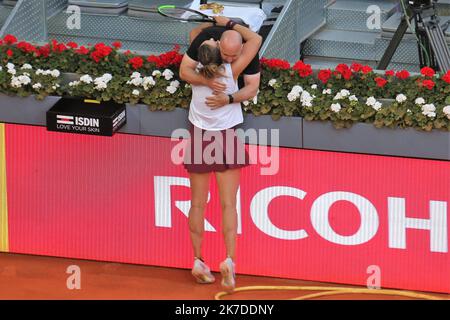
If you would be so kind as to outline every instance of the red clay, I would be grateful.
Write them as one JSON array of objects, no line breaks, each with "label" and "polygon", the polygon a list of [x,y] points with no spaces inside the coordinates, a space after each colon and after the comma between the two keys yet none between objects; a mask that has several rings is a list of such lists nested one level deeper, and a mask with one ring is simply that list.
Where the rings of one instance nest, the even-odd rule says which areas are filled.
[{"label": "red clay", "polygon": [[[0,299],[8,300],[15,299],[37,300],[46,299],[139,299],[156,299],[160,300],[197,299],[205,300],[214,299],[215,294],[222,291],[220,284],[220,274],[214,273],[217,282],[207,285],[197,284],[191,275],[190,270],[104,262],[37,256],[6,253],[0,253]],[[353,287],[345,285],[253,276],[237,275],[237,287],[261,285],[266,286],[325,286]],[[288,299],[313,293],[312,291],[257,291],[238,293],[224,298],[227,300]],[[317,299],[337,299],[341,300],[356,299],[370,300],[375,299],[410,299],[405,297],[378,295],[350,294],[341,294]],[[69,265],[78,265],[81,270],[81,289],[68,290],[66,283],[69,276],[66,272]],[[449,299],[450,295],[426,293],[437,297]]]}]

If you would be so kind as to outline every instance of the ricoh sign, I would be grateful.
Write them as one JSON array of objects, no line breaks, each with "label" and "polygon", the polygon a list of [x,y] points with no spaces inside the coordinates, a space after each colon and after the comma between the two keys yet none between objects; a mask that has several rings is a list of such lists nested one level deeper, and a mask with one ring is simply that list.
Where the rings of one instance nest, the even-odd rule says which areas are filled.
[{"label": "ricoh sign", "polygon": [[[308,209],[301,205],[308,192],[298,188],[283,186],[272,186],[260,190],[251,197],[248,210],[251,221],[258,230],[269,237],[282,240],[297,241],[305,240],[314,234],[324,241],[323,245],[330,243],[345,246],[360,246],[366,244],[376,237],[379,232],[387,232],[387,247],[395,249],[407,249],[407,238],[408,230],[421,230],[425,233],[429,243],[429,252],[448,253],[448,203],[444,201],[435,201],[431,200],[428,202],[429,218],[418,218],[408,217],[405,198],[391,197],[387,198],[385,211],[388,213],[387,226],[380,226],[379,212],[370,200],[354,192],[342,191],[332,191],[319,195]],[[170,198],[171,188],[177,186],[188,186],[189,180],[184,178],[162,177],[155,177],[154,181],[155,199],[155,227],[172,228],[172,215],[177,214],[171,210]],[[280,197],[289,197],[298,202],[298,211],[285,214],[288,220],[290,214],[303,214],[308,215],[313,232],[302,228],[295,230],[279,227],[272,222],[269,216],[269,209],[271,202]],[[356,208],[359,215],[360,226],[352,235],[342,235],[336,232],[330,224],[329,213],[332,206],[339,202],[348,202]],[[206,218],[205,223],[205,232],[218,232],[221,228],[214,227]],[[242,208],[238,205],[238,234],[242,234]],[[177,206],[187,218],[189,207],[178,202]],[[242,197],[238,189],[238,198]]]},{"label": "ricoh sign", "polygon": [[111,136],[126,123],[126,112],[125,105],[111,102],[105,102],[101,103],[93,100],[85,100],[70,98],[61,98],[47,113],[47,130],[52,131],[75,133],[80,133],[96,135]]}]

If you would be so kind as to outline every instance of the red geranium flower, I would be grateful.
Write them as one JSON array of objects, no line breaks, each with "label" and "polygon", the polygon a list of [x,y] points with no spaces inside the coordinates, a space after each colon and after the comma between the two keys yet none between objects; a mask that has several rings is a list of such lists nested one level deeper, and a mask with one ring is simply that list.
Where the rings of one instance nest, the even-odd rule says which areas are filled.
[{"label": "red geranium flower", "polygon": [[363,73],[363,74],[367,74],[373,71],[373,69],[369,66],[365,65],[367,66],[363,66],[361,70]]},{"label": "red geranium flower", "polygon": [[300,60],[293,66],[293,70],[294,70],[298,71],[299,75],[304,78],[305,77],[312,75],[313,73],[311,66],[312,65],[306,64]]},{"label": "red geranium flower", "polygon": [[76,53],[83,55],[87,55],[89,53],[89,49],[88,49],[84,46],[82,46],[76,50]]},{"label": "red geranium flower", "polygon": [[426,79],[428,80],[423,80],[422,82],[422,86],[426,87],[428,90],[432,90],[434,88],[435,84],[432,80],[430,80]]},{"label": "red geranium flower", "polygon": [[352,74],[353,74],[351,70],[348,66],[349,65],[343,64],[339,64],[336,68],[335,70],[340,74],[342,75],[345,80],[349,80],[352,76]]},{"label": "red geranium flower", "polygon": [[277,69],[286,70],[290,69],[290,63],[284,60],[280,59],[271,59],[261,58],[260,61],[263,66],[273,69]]},{"label": "red geranium flower", "polygon": [[6,53],[8,57],[12,57],[13,55],[13,51],[10,49],[8,49]]},{"label": "red geranium flower", "polygon": [[135,57],[131,59],[129,59],[128,63],[130,63],[135,70],[136,70],[142,67],[143,65],[144,60],[140,57]]},{"label": "red geranium flower", "polygon": [[443,81],[444,81],[449,84],[450,84],[450,71],[446,71],[448,72],[442,77]]},{"label": "red geranium flower", "polygon": [[117,49],[120,49],[122,47],[122,43],[119,41],[115,41],[117,42],[113,42],[112,45],[114,47]]},{"label": "red geranium flower", "polygon": [[50,49],[50,45],[48,44],[45,45],[37,49],[37,56],[39,56],[48,57],[51,51]]},{"label": "red geranium flower", "polygon": [[17,48],[18,48],[24,52],[28,53],[37,51],[36,50],[36,48],[28,42],[22,41],[17,44]]},{"label": "red geranium flower", "polygon": [[387,83],[388,81],[385,79],[380,77],[376,77],[374,80],[376,81],[378,87],[384,87]]},{"label": "red geranium flower", "polygon": [[353,63],[350,68],[352,70],[355,72],[358,72],[362,70],[363,67],[364,66],[358,63]]},{"label": "red geranium flower", "polygon": [[101,60],[106,57],[111,53],[113,49],[111,47],[107,46],[103,43],[99,43],[94,46],[95,49],[96,50],[91,53],[91,57],[94,61],[98,63]]},{"label": "red geranium flower", "polygon": [[396,73],[392,70],[387,70],[386,72],[385,70],[385,75],[388,76],[394,76],[395,74]]},{"label": "red geranium flower", "polygon": [[318,79],[324,84],[328,82],[328,81],[331,77],[332,73],[330,69],[326,69],[324,70],[320,70],[318,74]]},{"label": "red geranium flower", "polygon": [[430,78],[434,76],[435,72],[435,70],[429,67],[423,67],[421,70],[421,74],[427,77],[431,77]]},{"label": "red geranium flower", "polygon": [[74,42],[71,42],[67,43],[67,46],[73,49],[74,49],[78,48],[78,44]]},{"label": "red geranium flower", "polygon": [[4,37],[4,39],[5,43],[11,45],[9,44],[13,44],[17,42],[17,38],[14,36],[10,34],[9,34]]},{"label": "red geranium flower", "polygon": [[173,50],[166,53],[164,53],[158,56],[152,55],[147,58],[147,61],[155,64],[158,68],[162,68],[167,67],[174,65],[175,66],[179,66],[181,63],[183,57],[184,56],[178,53],[180,46],[176,45]]},{"label": "red geranium flower", "polygon": [[410,75],[410,74],[407,70],[403,70],[401,71],[400,71],[396,73],[396,77],[402,80],[407,79]]}]

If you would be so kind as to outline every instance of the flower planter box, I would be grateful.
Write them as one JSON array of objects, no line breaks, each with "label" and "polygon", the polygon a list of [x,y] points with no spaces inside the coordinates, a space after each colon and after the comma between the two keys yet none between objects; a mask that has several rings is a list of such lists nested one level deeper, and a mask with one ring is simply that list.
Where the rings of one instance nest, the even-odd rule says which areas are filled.
[{"label": "flower planter box", "polygon": [[[34,96],[25,97],[9,96],[0,93],[0,122],[7,123],[12,123],[34,125],[46,126],[46,112],[57,103],[61,97],[57,96],[47,96],[43,101],[36,100]],[[139,121],[140,115],[140,108],[127,104],[127,122],[118,132],[123,133],[136,134],[140,133]]]},{"label": "flower planter box", "polygon": [[[274,121],[270,115],[263,115],[257,116],[256,115],[244,113],[244,123],[239,126],[245,130],[250,128],[259,129],[267,129],[268,138],[270,135],[271,129],[277,129],[279,134],[279,146],[284,147],[303,148],[302,127],[303,121],[303,117],[282,117],[278,120]],[[271,145],[276,142],[268,140],[268,144]],[[245,143],[249,143],[248,139],[246,139]],[[258,144],[265,145],[259,142],[258,140]]]},{"label": "flower planter box", "polygon": [[413,128],[403,129],[377,128],[372,124],[360,123],[354,124],[350,129],[335,129],[331,122],[307,121],[303,121],[303,147],[307,149],[327,150],[334,151],[386,155],[412,157],[445,160],[450,160],[450,132],[447,132],[434,130],[430,132],[421,132]]},{"label": "flower planter box", "polygon": [[189,129],[188,111],[187,109],[177,108],[171,111],[151,111],[147,105],[142,104],[138,104],[134,106],[140,109],[139,123],[140,125],[140,134],[145,135],[157,136],[166,137],[171,137],[173,131],[180,128]]},{"label": "flower planter box", "polygon": [[46,126],[46,112],[62,97],[56,96],[49,96],[41,101],[35,99],[35,96],[24,97],[10,96],[4,94],[0,94],[0,122],[36,125]]}]

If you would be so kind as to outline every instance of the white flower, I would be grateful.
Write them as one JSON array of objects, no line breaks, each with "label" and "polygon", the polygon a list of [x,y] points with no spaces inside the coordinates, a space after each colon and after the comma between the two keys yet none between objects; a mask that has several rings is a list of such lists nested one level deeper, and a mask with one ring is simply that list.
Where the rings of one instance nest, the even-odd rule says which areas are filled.
[{"label": "white flower", "polygon": [[17,88],[21,87],[22,84],[21,83],[18,79],[18,78],[13,76],[11,80],[11,85],[13,88]]},{"label": "white flower", "polygon": [[15,75],[16,74],[16,70],[14,69],[8,69],[8,73],[13,74],[11,75]]},{"label": "white flower", "polygon": [[246,106],[247,106],[251,103],[247,100],[245,100],[244,102],[243,100],[243,105]]},{"label": "white flower", "polygon": [[382,103],[381,103],[377,101],[376,101],[372,107],[377,111],[382,107]]},{"label": "white flower", "polygon": [[258,102],[258,95],[260,91],[258,88],[257,94],[252,98],[252,101],[255,106]]},{"label": "white flower", "polygon": [[324,89],[322,92],[322,94],[331,94],[332,92],[332,90],[328,88],[329,89]]},{"label": "white flower", "polygon": [[314,90],[317,89],[318,85],[317,87],[317,84],[313,84],[312,86],[311,84],[311,88]]},{"label": "white flower", "polygon": [[101,81],[108,83],[111,79],[112,81],[112,75],[108,73],[105,74],[101,77],[99,78],[103,80]]},{"label": "white flower", "polygon": [[297,93],[291,92],[287,95],[288,100],[291,102],[295,101],[301,96]]},{"label": "white flower", "polygon": [[3,69],[0,65],[0,71],[4,70]]},{"label": "white flower", "polygon": [[340,100],[344,98],[341,93],[342,92],[338,92],[333,99],[334,100]]},{"label": "white flower", "polygon": [[172,86],[168,86],[166,89],[166,91],[172,94],[176,92],[177,88]]},{"label": "white flower", "polygon": [[88,84],[92,83],[93,81],[92,77],[91,77],[88,75],[82,75],[84,76],[80,77],[80,81],[85,83]]},{"label": "white flower", "polygon": [[292,88],[291,92],[299,94],[299,93],[303,91],[303,88],[301,87],[302,86],[296,85]]},{"label": "white flower", "polygon": [[143,83],[143,79],[141,78],[134,78],[130,81],[127,81],[127,84],[131,84],[135,86],[141,86]]},{"label": "white flower", "polygon": [[355,95],[351,95],[349,98],[350,101],[358,101],[358,99]]},{"label": "white flower", "polygon": [[149,76],[151,77],[145,77],[143,80],[143,86],[145,90],[147,90],[151,87],[155,85],[156,83],[153,78],[153,77]]},{"label": "white flower", "polygon": [[29,64],[24,64],[21,68],[22,70],[31,69],[32,69],[32,66]]},{"label": "white flower", "polygon": [[19,81],[23,84],[26,85],[31,83],[31,78],[29,76],[25,75],[22,75],[18,77]]},{"label": "white flower", "polygon": [[77,86],[80,84],[80,81],[72,81],[74,82],[70,82],[69,85],[70,87]]},{"label": "white flower", "polygon": [[154,77],[161,76],[161,72],[159,70],[155,70],[154,72],[153,70],[152,76]]},{"label": "white flower", "polygon": [[23,74],[21,74],[29,77],[30,75],[31,74],[27,72],[23,72]]},{"label": "white flower", "polygon": [[407,113],[411,113],[413,112],[409,109],[407,109]]},{"label": "white flower", "polygon": [[313,96],[311,96],[309,92],[305,91],[303,91],[301,95],[301,100],[302,106],[308,107],[312,107]]},{"label": "white flower", "polygon": [[134,78],[141,78],[141,74],[138,72],[133,72],[131,76],[129,77],[133,79]]},{"label": "white flower", "polygon": [[32,86],[34,90],[35,88],[36,90],[42,88],[42,87],[41,83],[37,83]]},{"label": "white flower", "polygon": [[424,98],[420,97],[418,97],[417,99],[416,97],[415,104],[420,105],[426,104],[425,103],[425,102]]},{"label": "white flower", "polygon": [[165,78],[167,80],[171,80],[173,77],[174,73],[169,69],[165,69],[163,73],[162,74]]},{"label": "white flower", "polygon": [[55,78],[58,78],[60,75],[60,71],[55,69],[56,70],[52,70],[51,72],[51,76]]},{"label": "white flower", "polygon": [[103,90],[107,88],[107,84],[104,82],[97,82],[95,88],[97,90]]},{"label": "white flower", "polygon": [[25,75],[22,75],[17,77],[13,76],[11,80],[11,86],[15,88],[18,88],[22,86],[22,85],[26,85],[31,83],[31,78]]},{"label": "white flower", "polygon": [[60,86],[55,85],[51,87],[53,88],[51,89],[55,90],[58,89],[56,88]]},{"label": "white flower", "polygon": [[268,83],[269,86],[274,87],[275,83],[276,85],[277,80],[275,79],[271,79]]},{"label": "white flower", "polygon": [[11,63],[9,63],[6,65],[7,69],[15,69],[15,65]]},{"label": "white flower", "polygon": [[449,105],[443,108],[444,115],[445,114],[449,120],[450,118],[450,105]]},{"label": "white flower", "polygon": [[435,108],[434,104],[426,104],[421,107],[422,111],[422,114],[429,117],[435,117],[436,115],[435,110],[436,112],[436,106]]},{"label": "white flower", "polygon": [[398,103],[402,103],[407,100],[407,97],[403,94],[399,94],[396,96],[396,100]]},{"label": "white flower", "polygon": [[138,96],[140,95],[140,91],[136,89],[135,88],[132,92],[133,95]]},{"label": "white flower", "polygon": [[178,80],[175,80],[171,82],[170,85],[171,86],[177,88],[179,87],[180,83]]},{"label": "white flower", "polygon": [[374,106],[377,101],[376,100],[373,96],[372,96],[368,98],[366,102],[366,105],[370,106]]},{"label": "white flower", "polygon": [[340,95],[341,93],[342,97],[346,97],[350,95],[350,92],[348,90],[344,89],[343,88],[340,92]]},{"label": "white flower", "polygon": [[341,109],[341,105],[338,103],[334,104],[331,105],[331,110],[336,113],[340,111]]}]

